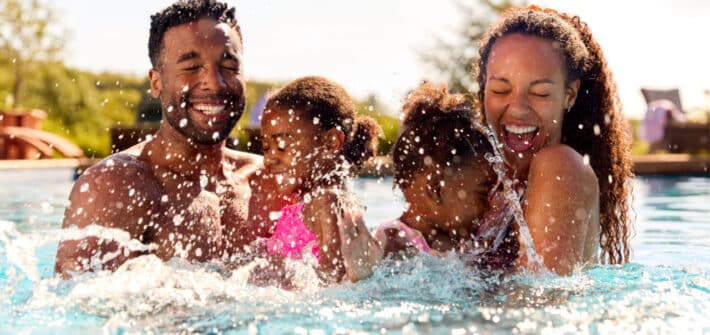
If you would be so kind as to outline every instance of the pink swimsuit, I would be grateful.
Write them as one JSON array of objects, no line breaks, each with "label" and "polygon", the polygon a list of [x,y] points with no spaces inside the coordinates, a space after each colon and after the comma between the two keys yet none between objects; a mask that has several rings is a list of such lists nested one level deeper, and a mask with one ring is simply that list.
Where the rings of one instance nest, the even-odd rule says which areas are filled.
[{"label": "pink swimsuit", "polygon": [[318,261],[320,258],[318,242],[315,234],[308,229],[303,222],[303,217],[302,213],[304,204],[303,202],[283,207],[275,229],[272,236],[266,240],[267,251],[269,255],[279,254],[292,259],[301,259],[304,248],[310,244],[313,244],[311,251]]}]

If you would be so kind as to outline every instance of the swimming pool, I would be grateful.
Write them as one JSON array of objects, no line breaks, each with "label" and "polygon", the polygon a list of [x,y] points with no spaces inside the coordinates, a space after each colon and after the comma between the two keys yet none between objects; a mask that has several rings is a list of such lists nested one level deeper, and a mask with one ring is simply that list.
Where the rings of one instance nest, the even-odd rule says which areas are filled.
[{"label": "swimming pool", "polygon": [[[314,334],[387,333],[416,334],[521,333],[705,333],[710,332],[710,194],[710,177],[644,177],[634,179],[634,205],[637,224],[631,263],[623,266],[596,266],[567,277],[535,278],[523,275],[500,282],[483,280],[454,257],[439,260],[425,255],[403,262],[388,262],[378,267],[373,277],[359,284],[347,284],[325,289],[316,287],[314,275],[307,266],[295,264],[301,290],[291,292],[269,287],[255,287],[246,282],[247,268],[226,274],[207,265],[186,264],[178,261],[163,263],[149,257],[139,258],[131,267],[115,273],[88,274],[73,281],[63,282],[53,278],[53,266],[60,226],[73,172],[68,169],[0,172],[0,333],[174,333],[178,332],[251,334],[272,333]],[[363,179],[355,180],[355,189],[367,207],[366,218],[369,227],[398,215],[403,207],[402,198],[391,189],[391,179]]]}]

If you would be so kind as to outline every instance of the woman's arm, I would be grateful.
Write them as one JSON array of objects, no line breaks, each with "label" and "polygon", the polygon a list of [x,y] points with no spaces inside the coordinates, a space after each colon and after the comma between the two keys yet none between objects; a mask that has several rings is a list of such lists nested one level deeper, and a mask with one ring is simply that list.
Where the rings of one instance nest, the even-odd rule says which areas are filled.
[{"label": "woman's arm", "polygon": [[559,274],[570,274],[577,263],[590,261],[590,255],[597,255],[584,249],[598,248],[599,235],[599,191],[597,178],[592,168],[579,153],[565,145],[556,145],[544,149],[537,153],[530,166],[526,196],[523,205],[524,214],[536,251],[542,256],[545,267]]}]

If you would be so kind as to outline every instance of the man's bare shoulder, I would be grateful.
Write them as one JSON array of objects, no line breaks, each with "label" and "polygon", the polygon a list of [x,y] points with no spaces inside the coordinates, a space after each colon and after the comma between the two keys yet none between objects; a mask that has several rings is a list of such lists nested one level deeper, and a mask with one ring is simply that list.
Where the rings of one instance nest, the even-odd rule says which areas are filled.
[{"label": "man's bare shoulder", "polygon": [[129,150],[110,155],[96,164],[92,166],[85,171],[77,182],[82,181],[109,182],[126,178],[136,177],[137,175],[152,176],[151,168],[149,163],[141,159],[138,151]]},{"label": "man's bare shoulder", "polygon": [[123,227],[122,222],[127,222],[134,215],[141,216],[139,208],[144,206],[160,196],[160,187],[152,172],[148,163],[131,153],[121,152],[108,157],[86,170],[76,181],[70,195],[70,204],[65,215],[65,226],[76,224],[79,228],[94,223],[111,227]]}]

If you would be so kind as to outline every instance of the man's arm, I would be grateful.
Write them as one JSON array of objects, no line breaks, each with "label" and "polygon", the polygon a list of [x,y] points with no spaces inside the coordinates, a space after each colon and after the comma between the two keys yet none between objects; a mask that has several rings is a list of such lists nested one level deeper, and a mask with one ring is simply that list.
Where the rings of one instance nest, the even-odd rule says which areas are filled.
[{"label": "man's arm", "polygon": [[55,266],[55,273],[69,279],[72,273],[99,270],[114,270],[129,259],[145,253],[144,246],[134,240],[143,242],[146,230],[151,221],[151,215],[157,210],[155,181],[151,173],[140,162],[133,159],[122,159],[118,156],[114,156],[89,169],[76,181],[69,197],[70,203],[66,209],[63,224],[62,237],[58,249]]}]

